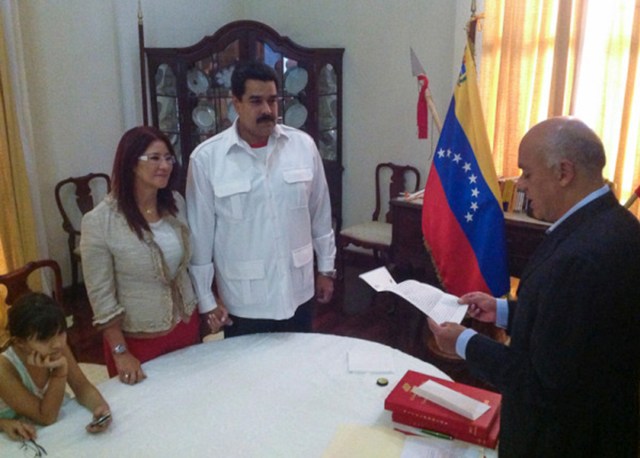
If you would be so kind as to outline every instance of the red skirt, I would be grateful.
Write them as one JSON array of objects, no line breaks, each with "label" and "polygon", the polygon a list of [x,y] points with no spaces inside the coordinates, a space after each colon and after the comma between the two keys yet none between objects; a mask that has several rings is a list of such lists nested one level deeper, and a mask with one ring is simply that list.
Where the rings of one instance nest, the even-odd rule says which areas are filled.
[{"label": "red skirt", "polygon": [[[178,323],[172,331],[165,335],[158,337],[145,339],[139,338],[125,338],[128,351],[142,363],[146,362],[159,356],[200,342],[200,333],[199,329],[200,319],[197,309],[192,315],[188,323],[182,321]],[[118,375],[111,348],[105,338],[103,338],[103,349],[109,377],[113,377]]]}]

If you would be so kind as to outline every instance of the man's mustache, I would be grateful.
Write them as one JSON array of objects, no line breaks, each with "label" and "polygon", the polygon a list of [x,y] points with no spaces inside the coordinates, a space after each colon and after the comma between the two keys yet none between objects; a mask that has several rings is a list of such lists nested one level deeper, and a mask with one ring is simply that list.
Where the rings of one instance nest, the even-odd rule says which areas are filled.
[{"label": "man's mustache", "polygon": [[275,123],[275,117],[272,115],[268,114],[264,114],[257,118],[257,123],[268,122]]}]

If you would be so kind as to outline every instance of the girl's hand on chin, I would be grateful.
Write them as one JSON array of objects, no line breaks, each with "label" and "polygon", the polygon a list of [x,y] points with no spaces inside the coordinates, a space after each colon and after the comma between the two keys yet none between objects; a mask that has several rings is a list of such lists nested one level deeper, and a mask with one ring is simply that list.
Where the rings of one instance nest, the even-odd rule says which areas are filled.
[{"label": "girl's hand on chin", "polygon": [[64,356],[60,353],[53,355],[47,355],[45,356],[33,350],[27,357],[27,363],[34,366],[47,368],[52,369],[62,366],[66,363]]}]

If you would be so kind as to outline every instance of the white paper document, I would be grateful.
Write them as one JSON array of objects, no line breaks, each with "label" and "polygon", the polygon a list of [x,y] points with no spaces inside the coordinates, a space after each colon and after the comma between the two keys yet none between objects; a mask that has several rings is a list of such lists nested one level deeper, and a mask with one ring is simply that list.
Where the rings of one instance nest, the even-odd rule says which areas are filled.
[{"label": "white paper document", "polygon": [[430,285],[413,280],[406,280],[398,284],[391,276],[387,268],[384,266],[362,274],[359,276],[376,291],[389,291],[395,293],[409,302],[437,323],[450,322],[461,323],[469,306],[458,304],[456,296],[446,293],[439,289]]},{"label": "white paper document", "polygon": [[484,403],[459,392],[436,382],[431,379],[421,385],[413,388],[412,392],[437,404],[467,418],[471,420],[475,420],[490,409],[490,406]]}]

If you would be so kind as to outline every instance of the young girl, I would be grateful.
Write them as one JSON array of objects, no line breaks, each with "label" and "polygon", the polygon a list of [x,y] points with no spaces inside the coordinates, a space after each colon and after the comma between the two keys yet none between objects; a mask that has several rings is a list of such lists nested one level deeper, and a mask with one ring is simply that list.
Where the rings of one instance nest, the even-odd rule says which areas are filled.
[{"label": "young girl", "polygon": [[62,311],[49,296],[39,293],[31,293],[18,299],[8,312],[8,328],[12,343],[0,357],[0,429],[13,439],[29,440],[35,438],[35,428],[20,417],[41,425],[50,425],[56,421],[65,396],[65,387],[68,382],[79,403],[86,407],[93,415],[93,421],[85,428],[90,432],[100,432],[107,428],[111,421],[108,405],[99,392],[86,378],[79,367],[66,341],[66,321]]}]

